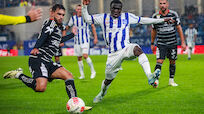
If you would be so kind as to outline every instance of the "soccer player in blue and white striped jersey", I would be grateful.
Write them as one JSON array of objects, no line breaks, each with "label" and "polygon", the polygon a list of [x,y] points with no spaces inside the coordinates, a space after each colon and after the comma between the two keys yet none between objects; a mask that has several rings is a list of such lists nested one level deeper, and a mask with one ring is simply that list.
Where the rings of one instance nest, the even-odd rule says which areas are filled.
[{"label": "soccer player in blue and white striped jersey", "polygon": [[106,64],[105,76],[106,75],[105,79],[102,83],[102,87],[100,92],[94,99],[94,103],[96,103],[102,100],[102,99],[106,93],[108,88],[118,72],[121,68],[121,65],[123,60],[132,59],[138,57],[139,64],[141,65],[148,79],[149,84],[151,85],[155,85],[155,81],[157,77],[157,75],[161,72],[158,69],[155,73],[151,73],[150,65],[148,59],[138,44],[134,44],[129,42],[129,32],[130,24],[134,24],[138,23],[143,24],[162,23],[165,21],[169,22],[171,20],[170,18],[166,19],[157,19],[138,17],[131,13],[121,13],[122,9],[122,4],[123,3],[118,0],[114,0],[110,3],[110,7],[111,13],[97,14],[92,16],[90,15],[89,14],[87,10],[87,6],[90,2],[90,0],[83,0],[82,14],[86,22],[91,23],[98,24],[102,27],[104,39],[106,43],[109,48],[109,52]]},{"label": "soccer player in blue and white striped jersey", "polygon": [[[89,32],[90,32],[89,28],[89,24],[85,22],[81,14],[81,5],[77,5],[76,8],[76,12],[77,14],[71,17],[68,23],[67,29],[68,29],[73,26],[77,28],[77,34],[74,39],[74,55],[77,56],[78,60],[78,63],[81,77],[80,75],[79,79],[84,79],[85,77],[83,69],[83,66],[82,55],[90,67],[91,71],[91,75],[90,77],[91,79],[95,78],[96,74],[91,58],[88,56],[90,45],[90,37]],[[94,38],[94,44],[96,44],[98,42],[96,30],[94,24],[91,24],[93,34]]]},{"label": "soccer player in blue and white striped jersey", "polygon": [[194,27],[192,23],[188,25],[190,26],[189,27],[185,32],[185,36],[188,48],[188,60],[192,59],[191,58],[192,51],[195,45],[196,37],[197,39],[197,34],[198,34],[196,29]]}]

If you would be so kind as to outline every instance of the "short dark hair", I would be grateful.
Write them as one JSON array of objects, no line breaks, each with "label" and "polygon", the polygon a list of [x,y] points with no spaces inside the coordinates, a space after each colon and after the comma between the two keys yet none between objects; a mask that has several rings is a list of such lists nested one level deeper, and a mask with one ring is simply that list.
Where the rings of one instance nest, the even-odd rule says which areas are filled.
[{"label": "short dark hair", "polygon": [[56,5],[52,6],[52,8],[51,8],[54,13],[57,9],[61,9],[65,10],[64,6],[60,4],[54,4]]},{"label": "short dark hair", "polygon": [[117,3],[123,5],[121,1],[119,0],[113,0],[112,2],[111,0],[110,7],[111,7],[113,3]]}]

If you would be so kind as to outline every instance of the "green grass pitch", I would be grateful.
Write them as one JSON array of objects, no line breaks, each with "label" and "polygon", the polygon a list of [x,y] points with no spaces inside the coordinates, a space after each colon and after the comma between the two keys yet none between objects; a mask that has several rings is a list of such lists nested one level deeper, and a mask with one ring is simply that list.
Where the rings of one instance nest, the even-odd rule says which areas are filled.
[{"label": "green grass pitch", "polygon": [[[90,80],[90,68],[84,60],[84,69],[86,78],[83,80],[78,80],[79,73],[77,61],[77,57],[67,56],[61,57],[61,62],[64,67],[74,74],[75,84],[78,92],[78,96],[83,99],[88,106],[93,106],[93,110],[86,111],[83,113],[92,114],[151,114],[155,113],[164,114],[174,114],[178,113],[187,114],[195,114],[204,113],[204,55],[193,55],[191,60],[187,60],[187,55],[178,55],[178,59],[176,62],[176,72],[175,81],[180,85],[177,87],[168,86],[169,72],[169,61],[166,59],[162,67],[162,73],[160,77],[160,84],[158,88],[153,88],[148,85],[146,77],[142,69],[137,60],[131,61],[124,61],[122,65],[123,70],[119,72],[115,80],[114,80],[102,102],[95,104],[92,103],[93,99],[97,94],[100,91],[101,83],[105,76],[105,70],[106,56],[90,56],[94,64],[97,75],[95,79]],[[37,93],[27,87],[18,79],[3,79],[2,76],[6,71],[20,67],[24,69],[24,73],[31,76],[28,67],[28,57],[22,56],[17,57],[0,57],[0,114],[12,114],[16,113],[21,114],[32,114],[34,113],[39,114],[43,113],[52,114],[63,114],[68,113],[66,110],[66,103],[68,99],[65,89],[64,81],[60,80],[55,80],[48,84],[46,91],[43,93]],[[156,63],[155,55],[147,55],[149,59],[152,71]]]}]

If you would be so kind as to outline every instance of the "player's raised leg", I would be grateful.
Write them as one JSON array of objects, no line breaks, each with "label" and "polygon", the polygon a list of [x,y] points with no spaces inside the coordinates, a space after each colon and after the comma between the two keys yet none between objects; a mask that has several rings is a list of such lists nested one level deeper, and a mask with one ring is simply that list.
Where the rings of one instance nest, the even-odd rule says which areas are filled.
[{"label": "player's raised leg", "polygon": [[[95,98],[94,97],[93,103],[97,103],[100,102],[107,93],[108,88],[110,87],[111,83],[114,79],[115,78],[111,79],[106,79],[102,81],[101,90]],[[115,77],[117,75],[117,71],[116,73],[106,74],[106,77]]]},{"label": "player's raised leg", "polygon": [[68,98],[77,97],[77,94],[74,82],[73,75],[63,67],[58,68],[55,72],[53,72],[51,76],[52,78],[56,78],[61,79],[65,81],[65,84],[67,95],[70,97]]},{"label": "player's raised leg", "polygon": [[151,70],[149,62],[147,56],[143,53],[142,49],[138,46],[135,46],[133,50],[135,56],[139,57],[138,58],[139,63],[142,67],[148,79],[148,83],[154,87],[157,87],[157,83],[155,83],[156,79],[160,78],[159,77],[160,72],[159,68],[157,71],[156,69],[154,73],[151,73]]}]

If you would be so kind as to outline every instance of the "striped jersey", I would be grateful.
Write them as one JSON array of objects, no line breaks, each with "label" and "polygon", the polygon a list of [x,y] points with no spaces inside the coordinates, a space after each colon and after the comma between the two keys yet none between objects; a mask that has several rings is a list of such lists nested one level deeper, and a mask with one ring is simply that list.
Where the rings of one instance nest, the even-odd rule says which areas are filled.
[{"label": "striped jersey", "polygon": [[190,29],[192,28],[188,28],[185,32],[185,34],[187,37],[186,38],[187,42],[193,42],[195,34],[196,36],[197,34],[197,30],[194,28]]},{"label": "striped jersey", "polygon": [[[42,27],[42,29],[37,41],[34,48],[40,49],[39,50],[39,55],[37,56],[40,56],[42,60],[47,61],[45,62],[50,62],[53,56],[55,55],[59,48],[59,44],[60,44],[62,38],[62,34],[63,26],[61,25],[57,25],[57,23],[53,20],[47,19],[44,23]],[[38,57],[34,55],[30,55],[30,57],[32,57],[36,58]]]},{"label": "striped jersey", "polygon": [[153,14],[152,18],[166,18],[170,17],[174,19],[177,22],[170,24],[166,23],[168,22],[157,24],[153,24],[152,27],[154,29],[156,29],[157,33],[157,45],[168,46],[173,46],[177,45],[176,29],[176,26],[179,25],[180,25],[180,20],[177,13],[175,11],[169,10],[167,15],[165,16],[162,15],[160,11],[155,13],[156,14]]},{"label": "striped jersey", "polygon": [[68,25],[69,27],[74,26],[78,27],[77,28],[77,30],[78,34],[75,36],[74,41],[75,44],[83,46],[84,45],[88,45],[90,40],[89,37],[90,39],[89,30],[89,24],[85,23],[84,19],[82,18],[84,17],[79,17],[76,15],[75,15],[71,17],[68,23]]},{"label": "striped jersey", "polygon": [[109,14],[103,13],[105,14],[98,14],[91,16],[93,24],[100,24],[101,28],[102,27],[104,39],[106,43],[109,48],[109,53],[112,53],[122,49],[126,47],[126,45],[130,44],[129,39],[130,38],[129,33],[130,24],[135,24],[140,22],[140,17],[133,15],[135,14],[129,13],[121,13],[121,14],[118,18],[114,18],[108,13]]}]

